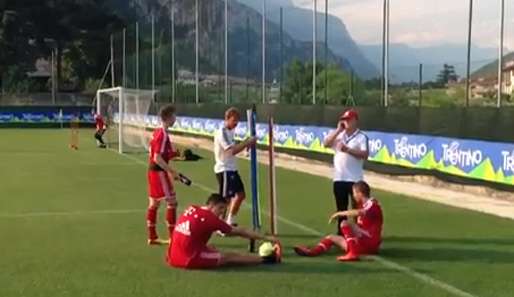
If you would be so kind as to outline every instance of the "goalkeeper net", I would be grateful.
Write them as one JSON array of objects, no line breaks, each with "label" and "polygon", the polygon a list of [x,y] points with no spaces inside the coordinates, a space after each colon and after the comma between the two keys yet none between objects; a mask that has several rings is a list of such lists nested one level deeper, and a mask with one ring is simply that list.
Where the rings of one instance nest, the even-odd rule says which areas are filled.
[{"label": "goalkeeper net", "polygon": [[108,147],[116,150],[121,153],[140,153],[148,151],[149,140],[150,136],[146,129],[148,125],[148,116],[156,91],[150,90],[140,90],[118,87],[107,89],[101,89],[97,91],[96,102],[96,110],[98,114],[102,115],[107,126],[107,130],[104,135],[105,141]]}]

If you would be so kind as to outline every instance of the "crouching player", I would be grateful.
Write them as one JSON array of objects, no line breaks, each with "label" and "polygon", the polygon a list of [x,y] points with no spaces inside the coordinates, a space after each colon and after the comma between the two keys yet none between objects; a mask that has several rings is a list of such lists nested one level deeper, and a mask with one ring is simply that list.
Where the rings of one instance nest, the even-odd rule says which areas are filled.
[{"label": "crouching player", "polygon": [[150,150],[148,176],[148,181],[149,203],[146,216],[148,232],[148,245],[154,245],[167,244],[168,240],[160,240],[157,233],[156,228],[157,215],[161,202],[165,201],[167,205],[166,214],[166,221],[170,238],[175,227],[177,202],[176,195],[172,181],[178,179],[179,174],[170,167],[169,161],[178,153],[171,142],[167,130],[174,124],[176,119],[174,106],[169,105],[164,107],[160,110],[159,115],[161,122],[161,127],[154,131],[150,143]]},{"label": "crouching player", "polygon": [[383,217],[381,208],[377,200],[370,197],[370,188],[368,184],[362,180],[353,185],[353,196],[358,204],[363,206],[361,208],[345,211],[337,212],[331,216],[330,222],[342,217],[357,217],[357,224],[353,224],[346,220],[343,220],[340,225],[340,230],[343,236],[335,235],[329,235],[322,239],[317,246],[310,248],[302,246],[298,246],[294,248],[295,252],[301,256],[314,257],[329,251],[334,244],[347,253],[337,258],[340,261],[353,261],[358,260],[360,255],[373,254],[378,253],[381,242],[381,236],[383,221]]},{"label": "crouching player", "polygon": [[[249,265],[270,264],[279,263],[281,260],[281,248],[279,243],[275,238],[264,236],[249,230],[239,227],[233,227],[221,219],[227,208],[229,202],[221,195],[217,194],[211,194],[205,206],[190,206],[178,220],[173,234],[172,241],[168,249],[167,256],[167,262],[170,266],[188,269],[210,269],[225,266],[238,266]],[[261,240],[274,242],[274,249],[272,254],[266,257],[244,254],[220,252],[213,247],[207,245],[212,234],[218,231],[223,233],[227,236],[236,236],[248,239]]]}]

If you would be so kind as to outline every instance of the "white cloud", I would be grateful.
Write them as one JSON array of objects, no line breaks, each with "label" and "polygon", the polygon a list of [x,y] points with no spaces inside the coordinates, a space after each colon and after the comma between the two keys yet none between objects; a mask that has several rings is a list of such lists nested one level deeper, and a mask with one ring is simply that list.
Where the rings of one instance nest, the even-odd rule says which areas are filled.
[{"label": "white cloud", "polygon": [[[406,43],[412,46],[420,46],[435,45],[445,43],[467,43],[467,28],[469,0],[390,0],[391,10],[391,42],[397,42]],[[382,34],[382,18],[383,0],[329,0],[330,13],[343,19],[353,37],[357,42],[365,44],[380,43]],[[500,0],[480,0],[474,2],[473,44],[483,47],[494,47],[498,44],[499,24],[499,6]],[[507,47],[514,48],[514,1],[506,1],[505,40]],[[293,0],[296,5],[310,9],[312,5],[312,0]],[[324,9],[325,0],[318,0],[318,6],[320,10]]]}]

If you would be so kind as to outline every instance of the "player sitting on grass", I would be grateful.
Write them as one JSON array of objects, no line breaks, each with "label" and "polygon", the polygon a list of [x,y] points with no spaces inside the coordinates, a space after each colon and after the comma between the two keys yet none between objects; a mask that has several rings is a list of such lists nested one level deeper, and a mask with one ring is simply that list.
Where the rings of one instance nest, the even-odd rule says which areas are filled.
[{"label": "player sitting on grass", "polygon": [[224,125],[217,130],[214,139],[214,146],[215,164],[214,169],[219,186],[219,193],[224,197],[231,202],[226,220],[229,225],[237,226],[236,221],[236,217],[241,205],[245,198],[245,191],[243,182],[237,170],[236,155],[248,148],[256,144],[256,138],[252,137],[240,143],[236,144],[234,137],[235,131],[240,119],[240,113],[236,108],[232,107],[225,112],[225,116]]},{"label": "player sitting on grass", "polygon": [[152,245],[167,244],[168,242],[159,239],[156,229],[157,214],[161,201],[165,200],[167,204],[166,215],[166,220],[170,239],[175,226],[177,201],[172,180],[177,180],[179,177],[179,173],[172,169],[168,162],[177,154],[170,140],[167,129],[174,124],[176,119],[174,106],[169,105],[163,107],[159,113],[161,121],[161,127],[154,131],[150,143],[150,150],[148,178],[149,204],[146,215],[148,231],[148,244]]},{"label": "player sitting on grass", "polygon": [[358,209],[337,212],[330,217],[330,222],[342,217],[357,217],[357,224],[351,223],[346,220],[341,221],[340,227],[342,236],[336,235],[331,235],[327,236],[320,241],[318,245],[313,248],[309,248],[302,246],[298,246],[294,248],[295,252],[301,256],[314,257],[329,251],[334,244],[341,248],[346,254],[337,258],[340,261],[354,261],[359,259],[359,255],[374,254],[378,253],[381,242],[381,234],[383,222],[382,210],[377,200],[370,197],[370,188],[368,184],[362,180],[353,185],[353,196],[362,207]]},{"label": "player sitting on grass", "polygon": [[95,113],[94,115],[96,130],[94,136],[97,142],[97,146],[100,148],[106,148],[106,144],[103,140],[103,136],[107,128],[103,119],[102,115]]},{"label": "player sitting on grass", "polygon": [[[190,206],[178,220],[167,254],[167,263],[171,266],[189,269],[205,269],[214,268],[222,266],[238,266],[249,265],[270,264],[279,263],[281,260],[281,248],[279,242],[275,238],[261,235],[252,231],[239,227],[234,227],[228,224],[220,218],[224,213],[228,205],[228,201],[222,196],[218,194],[211,194],[205,206]],[[227,236],[237,236],[248,239],[261,240],[274,242],[273,254],[263,257],[252,255],[233,253],[222,253],[207,244],[212,234],[219,230]]]}]

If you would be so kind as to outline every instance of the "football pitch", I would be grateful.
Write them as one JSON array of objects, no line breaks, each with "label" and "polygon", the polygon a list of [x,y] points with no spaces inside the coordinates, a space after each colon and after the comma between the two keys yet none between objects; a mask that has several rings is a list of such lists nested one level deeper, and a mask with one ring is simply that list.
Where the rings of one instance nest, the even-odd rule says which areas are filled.
[{"label": "football pitch", "polygon": [[[165,247],[146,246],[145,210],[147,205],[146,174],[147,154],[120,155],[110,150],[96,149],[91,130],[81,130],[80,149],[74,152],[67,148],[69,131],[44,129],[2,129],[0,144],[0,297],[21,296],[124,296],[200,296],[204,297],[327,296],[430,296],[505,297],[514,295],[514,221],[380,191],[373,192],[384,208],[384,242],[379,256],[352,263],[340,263],[335,260],[340,251],[333,249],[330,253],[318,258],[303,258],[295,256],[291,246],[298,244],[315,244],[322,234],[334,232],[336,226],[327,224],[329,214],[334,210],[331,181],[325,178],[277,168],[277,183],[280,237],[285,249],[283,265],[221,269],[217,271],[187,271],[172,269],[164,264]],[[208,194],[217,188],[211,152],[198,150],[203,159],[196,162],[174,162],[175,167],[194,180],[195,187],[176,185],[180,207],[203,203]],[[213,237],[213,242],[221,251],[247,251],[248,241]],[[262,164],[259,169],[264,230],[267,230],[267,168]],[[240,171],[248,191],[249,162],[239,159]],[[240,224],[250,226],[250,209],[247,204],[238,218]],[[163,212],[158,219],[160,236],[166,238]]]}]

